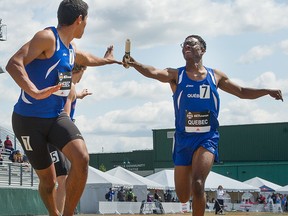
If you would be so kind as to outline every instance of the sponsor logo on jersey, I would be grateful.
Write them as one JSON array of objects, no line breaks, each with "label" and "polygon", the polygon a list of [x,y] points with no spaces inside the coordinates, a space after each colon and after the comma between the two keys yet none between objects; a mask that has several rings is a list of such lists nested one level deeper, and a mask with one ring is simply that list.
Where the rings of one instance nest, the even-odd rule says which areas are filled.
[{"label": "sponsor logo on jersey", "polygon": [[63,73],[60,73],[59,76],[59,80],[62,81],[64,77]]},{"label": "sponsor logo on jersey", "polygon": [[187,83],[186,88],[191,88],[192,87],[193,89],[194,85],[190,84],[188,84]]}]

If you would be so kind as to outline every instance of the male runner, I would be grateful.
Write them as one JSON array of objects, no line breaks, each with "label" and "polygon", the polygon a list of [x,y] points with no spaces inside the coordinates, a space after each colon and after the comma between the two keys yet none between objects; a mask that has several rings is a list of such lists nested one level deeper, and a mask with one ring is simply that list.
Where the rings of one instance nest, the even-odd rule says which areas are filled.
[{"label": "male runner", "polygon": [[158,80],[162,82],[169,83],[173,94],[175,117],[175,126],[176,130],[174,136],[173,160],[175,165],[175,184],[176,192],[180,202],[185,203],[192,197],[193,216],[204,216],[206,201],[205,192],[205,181],[212,167],[214,160],[218,160],[218,143],[219,139],[218,126],[219,126],[218,119],[220,100],[218,92],[218,88],[231,94],[243,99],[255,99],[267,95],[269,95],[277,100],[283,100],[282,95],[280,90],[264,89],[258,89],[242,87],[231,81],[226,74],[217,69],[212,69],[204,66],[202,62],[202,57],[206,51],[206,43],[199,35],[189,35],[181,45],[183,57],[186,61],[186,65],[176,69],[172,68],[162,69],[157,69],[152,66],[142,64],[136,61],[130,56],[130,60],[123,58],[123,63],[133,67],[144,76]]},{"label": "male runner", "polygon": [[79,130],[69,117],[63,110],[65,99],[70,91],[71,85],[71,72],[75,62],[76,63],[87,66],[98,66],[107,64],[120,63],[113,58],[113,47],[109,50],[109,54],[104,58],[100,58],[93,55],[74,48],[70,42],[75,38],[82,38],[87,21],[88,5],[82,0],[62,0],[57,11],[58,23],[57,27],[49,27],[36,33],[33,38],[21,47],[11,58],[7,64],[6,69],[11,76],[21,88],[21,94],[17,103],[15,104],[12,119],[12,124],[15,135],[20,142],[31,164],[35,170],[39,178],[39,192],[50,216],[60,215],[56,205],[55,194],[56,175],[54,166],[48,148],[48,143],[52,144],[60,150],[61,150],[71,163],[71,168],[68,175],[66,183],[66,200],[63,215],[68,216],[72,215],[84,189],[87,178],[89,155],[83,138]]}]

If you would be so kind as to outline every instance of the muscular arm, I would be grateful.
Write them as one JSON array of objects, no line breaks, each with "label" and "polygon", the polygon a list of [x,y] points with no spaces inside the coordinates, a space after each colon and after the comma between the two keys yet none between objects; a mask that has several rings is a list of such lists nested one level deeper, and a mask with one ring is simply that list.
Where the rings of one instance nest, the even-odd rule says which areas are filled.
[{"label": "muscular arm", "polygon": [[242,99],[254,99],[267,95],[269,95],[277,100],[281,100],[283,101],[281,90],[275,89],[276,90],[270,89],[258,89],[254,88],[242,87],[235,83],[230,80],[227,76],[227,75],[222,72],[218,70],[213,70],[215,71],[215,75],[218,82],[218,87],[222,90],[226,92],[236,96]]},{"label": "muscular arm", "polygon": [[149,65],[145,65],[135,61],[131,56],[128,64],[133,67],[140,73],[146,77],[158,80],[159,81],[166,83],[169,83],[172,89],[172,91],[174,91],[174,87],[176,87],[177,80],[178,78],[178,71],[179,70],[170,68],[162,69],[158,69],[154,67]]},{"label": "muscular arm", "polygon": [[45,98],[49,96],[53,93],[60,89],[60,85],[49,87],[42,90],[38,90],[34,83],[30,80],[26,71],[25,66],[32,61],[37,58],[45,58],[49,55],[55,51],[52,51],[54,41],[50,34],[49,34],[48,30],[44,30],[35,34],[31,41],[30,41],[24,45],[11,57],[6,66],[6,69],[11,76],[19,86],[22,89],[28,94],[36,99],[41,99]]},{"label": "muscular arm", "polygon": [[113,53],[113,46],[109,46],[103,58],[99,57],[96,56],[90,53],[79,50],[76,48],[75,44],[73,44],[76,54],[75,62],[80,65],[89,66],[100,66],[108,64],[112,64],[117,63],[117,64],[121,64],[123,63],[116,60],[115,59]]}]

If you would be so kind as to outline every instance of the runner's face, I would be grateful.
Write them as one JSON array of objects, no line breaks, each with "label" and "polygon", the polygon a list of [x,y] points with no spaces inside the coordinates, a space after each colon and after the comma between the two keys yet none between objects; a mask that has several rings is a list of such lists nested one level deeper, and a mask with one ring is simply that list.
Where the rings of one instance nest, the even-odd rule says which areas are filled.
[{"label": "runner's face", "polygon": [[198,39],[191,37],[185,40],[183,44],[181,44],[182,50],[183,55],[186,60],[190,58],[201,57],[204,53],[204,52]]},{"label": "runner's face", "polygon": [[195,47],[200,46],[200,42],[195,38],[191,37],[192,38],[187,38],[182,45],[183,48],[197,48]]},{"label": "runner's face", "polygon": [[78,27],[78,32],[77,30],[76,37],[74,37],[80,39],[84,33],[85,28],[87,23],[87,20],[88,16],[85,17],[83,21],[82,18],[82,16],[80,16],[79,19],[81,19]]}]

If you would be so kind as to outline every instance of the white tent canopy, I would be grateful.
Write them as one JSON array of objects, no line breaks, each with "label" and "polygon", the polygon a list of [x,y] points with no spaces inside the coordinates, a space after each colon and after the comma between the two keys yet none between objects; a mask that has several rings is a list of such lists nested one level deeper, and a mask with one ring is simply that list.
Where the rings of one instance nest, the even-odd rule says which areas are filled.
[{"label": "white tent canopy", "polygon": [[148,179],[164,185],[166,190],[168,189],[173,190],[175,190],[174,174],[174,170],[162,170],[158,172],[157,172],[146,177]]},{"label": "white tent canopy", "polygon": [[143,177],[124,168],[120,166],[117,167],[105,172],[113,176],[128,182],[132,185],[146,185],[148,189],[164,189],[164,186],[161,184]]},{"label": "white tent canopy", "polygon": [[[208,176],[206,180],[205,187],[205,191],[213,191],[217,190],[218,186],[222,185],[226,191],[235,192],[239,192],[250,191],[248,192],[260,191],[259,187],[254,187],[241,182],[225,176],[216,173],[212,171],[211,171]],[[175,189],[174,178],[174,170],[163,170],[146,177],[147,178],[156,182],[161,183],[165,186],[165,188],[171,189]]]},{"label": "white tent canopy", "polygon": [[80,206],[81,212],[88,214],[91,213],[98,213],[99,211],[99,201],[105,201],[105,195],[109,190],[109,188],[119,187],[122,186],[130,188],[134,187],[133,186],[127,182],[121,179],[112,176],[106,173],[94,168],[90,166],[89,165],[88,172],[88,177],[86,185],[83,193],[80,200]]},{"label": "white tent canopy", "polygon": [[97,169],[90,166],[89,165],[88,172],[88,178],[86,184],[108,184],[112,186],[110,187],[118,187],[123,186],[128,187],[132,187],[133,185],[124,180],[121,179],[110,175],[110,174],[101,171]]},{"label": "white tent canopy", "polygon": [[132,185],[133,185],[133,191],[139,202],[147,199],[147,189],[164,189],[164,187],[163,185],[150,180],[145,178],[130,171],[120,166],[105,172],[113,176],[121,179],[128,182]]},{"label": "white tent canopy", "polygon": [[283,194],[288,194],[288,185],[285,186],[281,187],[280,187],[275,190],[275,192]]},{"label": "white tent canopy", "polygon": [[249,179],[243,182],[244,183],[245,183],[252,186],[260,188],[261,187],[265,186],[274,190],[275,192],[278,188],[282,187],[281,186],[274,183],[268,181],[264,179],[258,177],[254,177],[254,178]]},{"label": "white tent canopy", "polygon": [[247,192],[245,191],[254,192],[259,192],[260,190],[259,188],[251,186],[236,180],[217,173],[211,171],[208,176],[205,185],[205,190],[208,191],[213,191],[217,190],[218,186],[221,185],[223,186],[224,190],[228,191],[229,192]]}]

